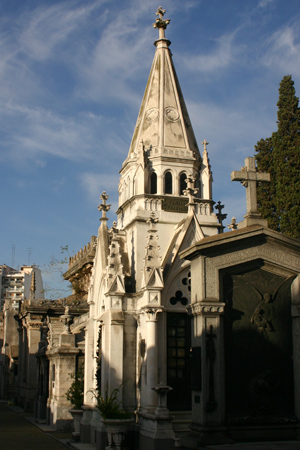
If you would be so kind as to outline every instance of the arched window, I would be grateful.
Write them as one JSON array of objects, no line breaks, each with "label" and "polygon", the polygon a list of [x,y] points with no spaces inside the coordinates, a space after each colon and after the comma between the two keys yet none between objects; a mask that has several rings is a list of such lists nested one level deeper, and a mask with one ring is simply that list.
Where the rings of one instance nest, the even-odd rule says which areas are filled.
[{"label": "arched window", "polygon": [[171,172],[166,172],[164,181],[165,185],[165,194],[171,194],[173,193],[172,180],[172,176]]},{"label": "arched window", "polygon": [[157,176],[155,172],[152,172],[150,180],[150,193],[152,194],[156,194],[157,192]]},{"label": "arched window", "polygon": [[187,175],[184,173],[183,172],[180,176],[180,190],[179,188],[180,195],[184,195],[183,192],[186,188],[187,186],[186,181]]}]

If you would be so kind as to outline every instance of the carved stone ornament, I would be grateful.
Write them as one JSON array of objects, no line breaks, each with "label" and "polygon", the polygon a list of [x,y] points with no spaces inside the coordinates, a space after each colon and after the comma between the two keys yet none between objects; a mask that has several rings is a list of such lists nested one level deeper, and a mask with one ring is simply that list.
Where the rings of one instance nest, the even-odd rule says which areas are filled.
[{"label": "carved stone ornament", "polygon": [[141,312],[147,315],[147,319],[145,320],[152,321],[156,321],[157,319],[157,314],[163,312],[163,310],[162,308],[146,307]]},{"label": "carved stone ornament", "polygon": [[42,322],[29,322],[28,325],[29,325],[29,329],[36,330],[40,331],[40,327],[42,326]]},{"label": "carved stone ornament", "polygon": [[166,117],[169,121],[174,122],[178,121],[180,116],[179,117],[179,113],[177,109],[173,107],[170,106],[165,108],[165,113]]},{"label": "carved stone ornament", "polygon": [[272,304],[272,295],[268,293],[265,293],[262,299],[256,307],[250,320],[253,325],[261,332],[270,332],[274,331],[274,326],[272,322],[274,317],[274,307]]},{"label": "carved stone ornament", "polygon": [[159,110],[156,108],[151,108],[146,112],[145,117],[146,121],[152,123],[150,122],[154,122],[157,119],[159,114]]},{"label": "carved stone ornament", "polygon": [[199,304],[191,305],[190,310],[193,315],[208,314],[215,314],[219,315],[224,313],[224,311],[225,303],[221,303],[217,305],[215,304],[210,305],[206,303],[207,304],[205,304],[197,303]]}]

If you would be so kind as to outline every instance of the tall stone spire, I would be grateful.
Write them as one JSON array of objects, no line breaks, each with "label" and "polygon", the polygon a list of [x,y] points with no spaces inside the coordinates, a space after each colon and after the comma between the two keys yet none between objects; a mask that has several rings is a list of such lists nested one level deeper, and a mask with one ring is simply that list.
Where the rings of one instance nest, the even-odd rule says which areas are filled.
[{"label": "tall stone spire", "polygon": [[212,197],[212,181],[213,181],[211,168],[209,159],[208,155],[207,146],[210,143],[205,140],[202,143],[203,147],[202,164],[201,170],[202,190],[202,197],[206,199],[211,199]]},{"label": "tall stone spire", "polygon": [[[201,222],[217,224],[217,219],[213,212],[212,187],[211,189],[212,175],[205,143],[204,155],[202,160],[173,63],[172,56],[169,48],[171,43],[165,36],[170,20],[164,19],[165,11],[160,6],[156,13],[157,17],[153,26],[158,32],[158,38],[154,43],[156,48],[151,70],[127,157],[120,171],[118,221],[120,228],[132,227],[135,220],[146,222],[150,210],[158,213],[159,220],[158,229],[166,223],[171,224],[180,222],[188,211],[201,216]],[[189,198],[189,207],[184,196],[184,190],[188,190],[189,195],[193,195],[194,199]],[[187,185],[188,178],[193,179],[193,187]],[[212,230],[207,228],[208,235]]]},{"label": "tall stone spire", "polygon": [[170,156],[179,155],[185,157],[194,157],[201,159],[196,141],[187,110],[172,60],[171,53],[169,49],[171,42],[165,38],[165,31],[170,21],[169,19],[164,20],[163,18],[165,11],[160,6],[156,13],[157,17],[156,22],[152,25],[159,30],[159,37],[155,42],[156,50],[149,78],[130,147],[129,158],[132,152],[138,154],[138,148],[142,140],[146,150],[151,148],[155,154],[164,154],[164,156]]}]

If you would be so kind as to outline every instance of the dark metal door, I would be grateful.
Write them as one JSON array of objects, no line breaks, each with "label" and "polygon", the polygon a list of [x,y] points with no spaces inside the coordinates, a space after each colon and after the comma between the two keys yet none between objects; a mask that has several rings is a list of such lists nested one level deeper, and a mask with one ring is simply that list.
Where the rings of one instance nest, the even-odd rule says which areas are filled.
[{"label": "dark metal door", "polygon": [[189,316],[185,313],[167,313],[167,384],[174,389],[168,395],[168,408],[173,411],[180,411],[191,410],[191,360],[190,356],[191,336],[191,321]]}]

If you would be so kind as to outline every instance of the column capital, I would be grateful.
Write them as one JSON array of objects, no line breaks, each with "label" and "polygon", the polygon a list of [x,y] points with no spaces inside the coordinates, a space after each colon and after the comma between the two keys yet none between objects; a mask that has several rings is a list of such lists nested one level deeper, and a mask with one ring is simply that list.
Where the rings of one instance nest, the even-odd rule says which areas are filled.
[{"label": "column capital", "polygon": [[146,320],[146,321],[155,322],[157,321],[157,314],[163,312],[163,308],[157,307],[151,307],[147,306],[143,308],[142,307],[141,313],[147,315]]}]

